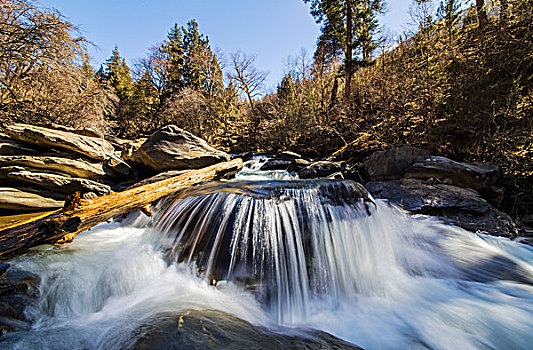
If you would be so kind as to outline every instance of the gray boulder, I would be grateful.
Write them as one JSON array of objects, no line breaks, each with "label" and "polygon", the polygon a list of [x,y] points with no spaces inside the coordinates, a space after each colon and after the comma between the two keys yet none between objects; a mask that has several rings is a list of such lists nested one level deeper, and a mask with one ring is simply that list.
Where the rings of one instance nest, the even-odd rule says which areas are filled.
[{"label": "gray boulder", "polygon": [[453,185],[470,188],[477,190],[489,188],[495,184],[500,174],[499,166],[489,163],[470,164],[454,161],[445,157],[439,156],[418,158],[406,171],[404,177],[409,178],[424,179],[435,178]]},{"label": "gray boulder", "polygon": [[0,187],[0,209],[6,210],[23,211],[41,211],[62,208],[64,204],[64,202],[45,197],[36,193],[26,192],[20,189],[9,187]]},{"label": "gray boulder", "polygon": [[302,179],[321,178],[325,178],[331,175],[342,171],[342,167],[340,163],[327,161],[320,161],[312,163],[298,172],[298,176]]},{"label": "gray boulder", "polygon": [[102,163],[93,163],[80,159],[76,160],[67,158],[51,156],[0,156],[0,167],[18,166],[55,173],[65,174],[70,176],[91,179],[99,179],[106,175],[102,167]]},{"label": "gray boulder", "polygon": [[418,157],[425,157],[429,155],[428,152],[415,147],[407,146],[402,146],[390,150],[373,153],[365,163],[365,171],[368,178],[373,181],[395,180],[401,178],[405,172],[415,161]]},{"label": "gray boulder", "polygon": [[193,135],[190,133],[181,129],[174,125],[169,125],[158,130],[148,138],[148,139],[137,151],[138,155],[134,155],[134,158],[140,159],[143,164],[152,170],[158,172],[169,170],[174,170],[197,169],[225,161],[229,161],[231,157],[226,153],[218,150],[208,145],[206,141]]},{"label": "gray boulder", "polygon": [[114,149],[113,146],[102,138],[85,136],[66,131],[59,130],[41,127],[23,124],[14,124],[6,126],[4,131],[10,138],[45,148],[55,148],[68,150],[92,159],[101,160],[107,159]]},{"label": "gray boulder", "polygon": [[400,206],[407,210],[417,213],[442,217],[456,225],[472,231],[480,230],[497,236],[514,236],[516,232],[515,225],[511,218],[506,214],[494,208],[474,190],[447,184],[434,184],[417,179],[402,179],[385,182],[370,182],[366,184],[368,191],[377,198],[387,199],[391,202]]}]

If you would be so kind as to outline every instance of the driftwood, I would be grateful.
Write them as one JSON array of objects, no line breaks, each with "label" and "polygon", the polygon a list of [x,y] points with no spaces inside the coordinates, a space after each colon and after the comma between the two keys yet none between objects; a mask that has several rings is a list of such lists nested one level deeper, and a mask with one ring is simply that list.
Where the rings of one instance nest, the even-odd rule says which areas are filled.
[{"label": "driftwood", "polygon": [[217,164],[198,170],[192,170],[186,173],[168,179],[89,200],[80,199],[79,194],[71,196],[67,201],[63,209],[50,213],[0,227],[0,256],[19,254],[32,247],[43,244],[56,244],[72,241],[76,235],[100,223],[135,210],[140,210],[150,214],[150,204],[168,195],[177,190],[221,177],[230,173],[234,173],[242,168],[242,159],[236,159],[231,161]]}]

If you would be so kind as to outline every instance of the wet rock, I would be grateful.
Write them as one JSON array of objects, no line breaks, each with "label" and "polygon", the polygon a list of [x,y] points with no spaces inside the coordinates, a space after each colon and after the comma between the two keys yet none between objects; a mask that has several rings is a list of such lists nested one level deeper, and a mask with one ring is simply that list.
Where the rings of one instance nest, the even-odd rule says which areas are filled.
[{"label": "wet rock", "polygon": [[502,236],[514,236],[516,232],[515,224],[509,216],[493,207],[474,190],[441,183],[435,184],[416,179],[403,179],[394,181],[380,182],[370,182],[365,185],[371,194],[377,198],[387,199],[391,202],[400,206],[407,210],[417,213],[443,217],[449,222],[472,231],[481,230],[493,235]]},{"label": "wet rock", "polygon": [[373,181],[393,180],[401,178],[407,169],[420,157],[424,157],[428,156],[428,152],[415,147],[407,146],[401,146],[403,147],[394,148],[390,150],[373,153],[365,163],[365,171],[368,178]]},{"label": "wet rock", "polygon": [[264,171],[275,170],[287,170],[291,164],[292,163],[290,160],[274,159],[269,159],[261,166],[260,170]]},{"label": "wet rock", "polygon": [[[15,167],[1,174],[11,181],[33,184],[43,188],[68,194],[76,192],[94,192],[101,195],[110,193],[111,188],[108,186],[95,181],[81,178],[73,178],[55,174],[32,172]],[[8,168],[2,168],[3,171]]]},{"label": "wet rock", "polygon": [[5,127],[4,132],[12,139],[28,143],[45,148],[52,148],[65,149],[87,157],[92,159],[101,160],[105,160],[114,150],[113,146],[102,138],[85,136],[66,131],[35,126],[23,124],[13,124]]},{"label": "wet rock", "polygon": [[59,157],[45,156],[0,156],[0,167],[15,166],[19,166],[32,169],[32,171],[41,170],[48,172],[64,174],[70,176],[91,179],[97,179],[102,178],[105,174],[101,163],[92,163],[79,159],[78,160]]},{"label": "wet rock", "polygon": [[30,328],[31,323],[24,311],[31,305],[37,302],[39,295],[39,291],[38,287],[41,279],[35,274],[22,270],[14,268],[8,268],[7,272],[4,278],[0,279],[0,331],[2,335],[7,332],[18,331]]},{"label": "wet rock", "polygon": [[155,131],[140,148],[137,152],[139,158],[144,165],[153,170],[158,172],[170,170],[198,169],[221,162],[230,160],[230,156],[226,153],[218,150],[208,145],[206,141],[193,135],[186,131],[181,129],[174,125],[170,125]]},{"label": "wet rock", "polygon": [[137,350],[152,349],[260,349],[304,349],[308,350],[319,349],[360,349],[360,348],[324,332],[308,330],[296,335],[288,335],[271,331],[266,328],[257,326],[228,314],[218,311],[198,311],[194,310],[184,312],[180,314],[163,314],[153,318],[134,332],[132,344],[123,344],[120,348]]},{"label": "wet rock", "polygon": [[470,164],[454,161],[442,156],[432,156],[417,159],[406,171],[404,177],[406,178],[425,179],[434,178],[457,186],[471,188],[477,190],[489,189],[495,184],[499,177],[500,171],[498,165],[487,163],[481,164]]},{"label": "wet rock", "polygon": [[65,202],[60,201],[37,194],[10,187],[2,187],[0,190],[0,209],[6,210],[25,211],[41,211],[62,208]]},{"label": "wet rock", "polygon": [[327,177],[335,173],[342,171],[342,167],[339,163],[327,161],[319,161],[311,164],[298,172],[298,176],[302,179],[318,178],[322,178]]}]

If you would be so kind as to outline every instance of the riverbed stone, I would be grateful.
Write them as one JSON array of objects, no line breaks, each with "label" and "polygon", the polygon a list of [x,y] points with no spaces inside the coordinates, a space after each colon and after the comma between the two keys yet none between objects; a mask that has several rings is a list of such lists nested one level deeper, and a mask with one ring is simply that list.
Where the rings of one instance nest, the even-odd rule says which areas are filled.
[{"label": "riverbed stone", "polygon": [[433,183],[416,179],[402,179],[384,182],[374,181],[366,184],[368,190],[375,198],[387,199],[392,203],[412,212],[442,217],[447,221],[471,231],[484,231],[493,235],[510,237],[516,235],[516,228],[512,219],[506,214],[493,207],[474,190],[449,184]]},{"label": "riverbed stone", "polygon": [[132,344],[122,344],[123,348],[139,350],[157,349],[161,350],[180,349],[303,349],[309,350],[328,349],[339,349],[353,350],[361,348],[323,332],[310,330],[301,332],[297,336],[270,331],[266,328],[257,326],[228,314],[219,311],[205,310],[191,310],[180,313],[170,313],[162,314],[152,318],[134,332]]},{"label": "riverbed stone", "polygon": [[218,150],[208,145],[206,141],[174,125],[169,125],[158,130],[148,138],[148,139],[137,151],[138,155],[133,158],[140,159],[143,164],[152,170],[158,172],[169,170],[175,170],[196,169],[206,167],[221,162],[230,160],[230,156],[226,153]]},{"label": "riverbed stone", "polygon": [[5,127],[4,131],[10,138],[35,145],[39,147],[65,149],[95,160],[106,160],[114,150],[113,146],[102,138],[85,136],[66,131],[47,128],[24,124],[13,124]]}]

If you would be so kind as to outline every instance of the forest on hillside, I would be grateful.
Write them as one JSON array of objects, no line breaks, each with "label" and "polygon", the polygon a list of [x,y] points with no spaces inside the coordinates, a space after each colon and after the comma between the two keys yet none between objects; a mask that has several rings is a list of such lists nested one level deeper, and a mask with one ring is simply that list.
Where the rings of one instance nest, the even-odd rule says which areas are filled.
[{"label": "forest on hillside", "polygon": [[266,73],[256,66],[253,55],[237,52],[223,58],[212,48],[208,35],[201,33],[196,20],[170,28],[167,37],[129,67],[117,47],[100,67],[92,67],[88,54],[89,43],[78,29],[58,12],[28,0],[0,0],[0,123],[22,122],[43,125],[57,123],[73,126],[90,126],[107,134],[125,138],[142,137],[165,125],[175,124],[230,152],[292,150],[311,156],[348,157],[367,148],[384,149],[400,144],[412,145],[459,160],[497,162],[505,172],[508,185],[514,187],[515,206],[528,207],[531,203],[525,193],[531,193],[533,168],[533,2],[529,0],[476,1],[470,4],[455,0],[413,0],[410,17],[417,29],[393,41],[380,31],[378,17],[386,9],[383,0],[304,0],[322,30],[312,57],[304,52],[292,58],[275,94],[262,95]]}]

